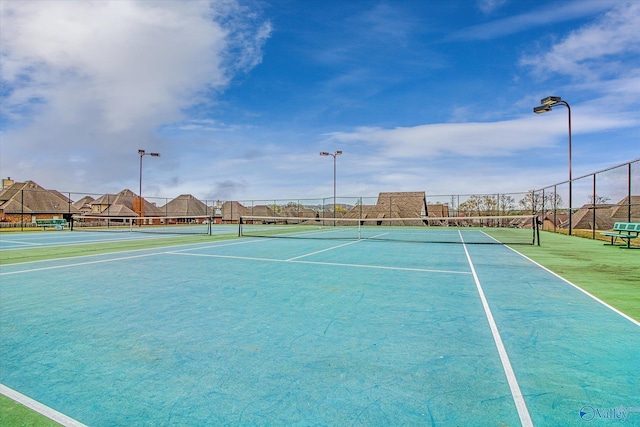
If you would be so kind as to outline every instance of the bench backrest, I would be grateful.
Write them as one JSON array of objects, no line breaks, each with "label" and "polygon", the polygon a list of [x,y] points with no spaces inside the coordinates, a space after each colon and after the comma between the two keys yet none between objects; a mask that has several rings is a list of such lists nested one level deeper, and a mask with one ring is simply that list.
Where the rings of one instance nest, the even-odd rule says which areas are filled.
[{"label": "bench backrest", "polygon": [[36,220],[36,224],[40,226],[43,225],[66,225],[67,223],[66,219],[42,219],[40,220]]},{"label": "bench backrest", "polygon": [[639,223],[615,222],[613,229],[615,231],[617,231],[640,232],[640,223]]}]

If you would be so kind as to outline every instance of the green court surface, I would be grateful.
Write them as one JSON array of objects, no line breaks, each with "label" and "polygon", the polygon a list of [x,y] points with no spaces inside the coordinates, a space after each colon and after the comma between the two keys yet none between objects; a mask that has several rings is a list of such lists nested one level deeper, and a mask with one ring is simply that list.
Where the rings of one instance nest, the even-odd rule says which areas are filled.
[{"label": "green court surface", "polygon": [[602,240],[595,240],[573,237],[552,233],[543,233],[541,239],[544,243],[541,247],[529,246],[523,246],[516,248],[522,253],[618,309],[640,322],[640,250],[629,250],[604,244]]},{"label": "green court surface", "polygon": [[[0,236],[0,333],[0,384],[80,423],[93,426],[130,425],[588,425],[640,424],[640,382],[637,375],[640,350],[638,295],[640,251],[625,250],[582,239],[543,233],[542,246],[518,246],[516,251],[502,245],[272,239],[195,236],[115,242],[67,243],[68,233],[44,234],[50,241]],[[22,410],[0,399],[2,413]],[[473,241],[470,233],[456,230],[461,242]],[[605,302],[607,306],[563,279],[568,280]]]}]

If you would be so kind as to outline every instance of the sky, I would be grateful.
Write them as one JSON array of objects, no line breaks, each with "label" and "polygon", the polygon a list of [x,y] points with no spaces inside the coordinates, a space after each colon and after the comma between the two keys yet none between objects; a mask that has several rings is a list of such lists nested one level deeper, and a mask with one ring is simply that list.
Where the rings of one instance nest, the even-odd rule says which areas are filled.
[{"label": "sky", "polygon": [[407,0],[125,1],[28,1],[0,0],[0,176],[18,181],[32,180],[45,188],[74,193],[113,194],[127,188],[138,192],[140,181],[140,149],[161,153],[161,157],[142,157],[143,196],[171,197],[187,193],[206,200],[244,200],[307,199],[333,197],[334,158],[319,156],[319,151],[344,152],[335,158],[337,196],[375,196],[384,191],[425,191],[427,195],[523,192],[565,181],[568,176],[568,110],[560,105],[544,115],[531,112],[546,95],[560,96],[571,105],[573,177],[580,176],[640,158],[640,0]]}]

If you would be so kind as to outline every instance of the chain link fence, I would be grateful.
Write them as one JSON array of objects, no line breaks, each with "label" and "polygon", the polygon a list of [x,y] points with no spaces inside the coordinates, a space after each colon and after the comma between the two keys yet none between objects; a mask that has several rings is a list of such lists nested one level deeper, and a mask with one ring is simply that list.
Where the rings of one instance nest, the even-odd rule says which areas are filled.
[{"label": "chain link fence", "polygon": [[148,197],[141,198],[129,190],[114,194],[81,193],[46,190],[31,182],[14,184],[0,192],[0,227],[24,229],[37,226],[39,220],[64,219],[70,222],[72,218],[82,216],[127,217],[200,217],[216,224],[237,223],[241,216],[314,218],[329,221],[345,218],[379,219],[379,224],[384,225],[385,218],[416,218],[518,215],[537,214],[542,222],[542,230],[593,238],[599,238],[598,231],[611,229],[615,222],[640,222],[640,158],[635,160],[574,179],[535,190],[513,193],[432,195],[423,192],[381,193],[376,197],[345,197],[309,199],[258,199],[233,201],[211,200],[199,200],[189,194],[174,198]]}]

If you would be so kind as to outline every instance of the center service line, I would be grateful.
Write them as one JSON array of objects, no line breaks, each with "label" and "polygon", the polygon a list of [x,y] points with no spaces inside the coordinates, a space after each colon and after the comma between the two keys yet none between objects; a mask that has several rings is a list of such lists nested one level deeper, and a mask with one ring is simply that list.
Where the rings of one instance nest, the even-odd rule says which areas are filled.
[{"label": "center service line", "polygon": [[494,339],[502,364],[520,420],[523,427],[533,427],[533,423],[518,383],[503,342],[478,277],[475,268],[473,264],[465,242],[460,231],[458,231],[476,285]]}]

